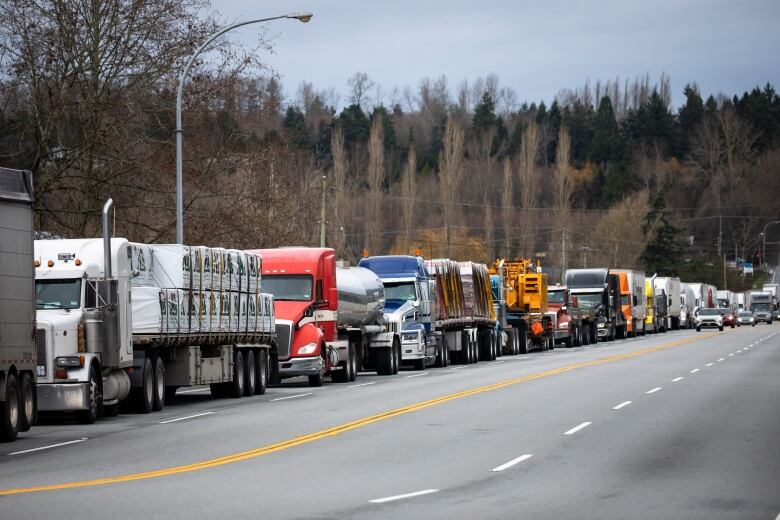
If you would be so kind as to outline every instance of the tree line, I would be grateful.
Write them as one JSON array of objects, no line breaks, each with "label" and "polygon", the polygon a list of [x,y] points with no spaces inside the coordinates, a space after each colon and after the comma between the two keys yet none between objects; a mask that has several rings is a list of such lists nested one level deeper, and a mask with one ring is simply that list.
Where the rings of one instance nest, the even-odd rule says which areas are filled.
[{"label": "tree line", "polygon": [[[423,252],[426,256],[448,256],[486,261],[502,256],[535,256],[553,268],[601,265],[644,268],[649,272],[689,274],[717,284],[722,278],[723,255],[757,260],[759,233],[767,222],[778,218],[780,99],[770,83],[740,94],[703,96],[693,80],[684,88],[682,105],[673,109],[670,77],[602,80],[554,93],[548,102],[520,102],[521,94],[493,75],[452,86],[446,77],[424,78],[414,87],[385,90],[363,72],[346,79],[346,97],[306,82],[287,94],[280,79],[257,58],[272,45],[262,37],[253,48],[239,48],[223,42],[197,65],[186,84],[184,104],[185,241],[242,248],[319,243],[321,200],[325,189],[325,242],[353,262],[362,254]],[[0,5],[0,102],[0,166],[31,169],[35,175],[37,228],[67,237],[97,235],[103,200],[113,196],[118,213],[116,233],[138,241],[173,242],[175,234],[175,98],[178,75],[195,48],[220,24],[203,3],[183,0],[108,1],[58,0],[10,0]]]}]

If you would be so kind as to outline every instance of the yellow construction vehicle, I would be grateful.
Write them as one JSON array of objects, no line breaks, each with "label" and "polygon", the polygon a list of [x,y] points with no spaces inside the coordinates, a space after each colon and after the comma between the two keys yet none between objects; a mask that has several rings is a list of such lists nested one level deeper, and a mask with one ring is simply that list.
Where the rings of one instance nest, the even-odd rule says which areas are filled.
[{"label": "yellow construction vehicle", "polygon": [[504,350],[506,354],[526,353],[532,349],[550,350],[554,349],[553,324],[552,318],[548,313],[548,292],[547,275],[541,272],[541,267],[529,259],[518,259],[514,260],[500,259],[494,262],[489,271],[493,278],[497,277],[501,290],[501,302],[495,302],[504,307],[497,312],[501,320],[501,328],[508,336]]}]

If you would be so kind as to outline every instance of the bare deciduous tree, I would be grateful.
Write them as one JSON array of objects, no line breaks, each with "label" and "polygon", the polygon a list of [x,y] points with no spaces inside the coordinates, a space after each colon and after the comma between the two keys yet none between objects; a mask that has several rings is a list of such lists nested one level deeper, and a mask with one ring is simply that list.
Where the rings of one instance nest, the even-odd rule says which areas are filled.
[{"label": "bare deciduous tree", "polygon": [[344,133],[341,125],[337,124],[334,128],[331,138],[331,152],[333,160],[333,185],[335,192],[333,199],[333,231],[334,235],[333,242],[333,247],[342,258],[346,254],[345,247],[345,239],[343,223],[347,214],[347,203],[348,197],[346,191],[347,157],[344,142]]},{"label": "bare deciduous tree", "polygon": [[555,215],[561,235],[560,265],[563,272],[566,268],[567,260],[567,251],[570,247],[567,243],[567,227],[570,218],[571,200],[574,189],[570,163],[571,153],[571,139],[568,129],[562,125],[559,130],[555,167],[553,171],[553,206],[555,210]]},{"label": "bare deciduous tree", "polygon": [[528,122],[523,134],[520,157],[521,204],[523,212],[523,228],[521,248],[524,255],[528,256],[534,252],[535,240],[535,235],[531,233],[533,221],[531,208],[539,207],[538,199],[541,190],[539,169],[537,167],[537,161],[539,150],[539,131],[537,123],[533,119]]},{"label": "bare deciduous tree", "polygon": [[501,198],[501,214],[503,230],[503,253],[505,258],[511,258],[512,250],[512,239],[514,232],[514,215],[515,211],[513,198],[514,190],[514,174],[510,158],[505,158],[503,169],[503,182]]},{"label": "bare deciduous tree", "polygon": [[439,189],[442,206],[442,211],[444,230],[444,241],[448,257],[452,252],[452,229],[455,219],[459,188],[463,173],[464,147],[465,138],[463,129],[452,118],[448,118],[445,126],[442,145],[443,147],[439,157]]},{"label": "bare deciduous tree", "polygon": [[414,225],[415,216],[416,178],[417,165],[415,147],[411,145],[408,152],[407,160],[404,166],[401,178],[401,194],[402,220],[404,232],[404,242],[407,252],[411,247],[411,231]]},{"label": "bare deciduous tree", "polygon": [[381,235],[383,188],[386,173],[385,168],[384,133],[382,114],[378,112],[374,117],[371,127],[368,147],[369,159],[367,181],[368,179],[367,207],[365,224],[366,242],[366,247],[371,254],[379,254],[382,243]]}]

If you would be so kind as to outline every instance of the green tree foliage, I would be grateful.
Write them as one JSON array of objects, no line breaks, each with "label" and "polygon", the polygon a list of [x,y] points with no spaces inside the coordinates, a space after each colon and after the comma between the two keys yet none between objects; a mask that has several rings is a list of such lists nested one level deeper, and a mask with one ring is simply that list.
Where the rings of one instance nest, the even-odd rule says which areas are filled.
[{"label": "green tree foliage", "polygon": [[299,148],[306,148],[310,146],[311,142],[308,129],[304,118],[304,114],[297,107],[291,106],[286,111],[283,123],[286,133],[288,142]]},{"label": "green tree foliage", "polygon": [[641,105],[636,111],[629,114],[626,124],[633,139],[654,147],[665,157],[672,149],[674,125],[674,119],[657,90],[653,90],[647,102]]},{"label": "green tree foliage", "polygon": [[692,137],[696,129],[702,122],[704,115],[704,104],[697,86],[695,83],[686,85],[683,92],[685,96],[685,104],[680,107],[678,115],[677,144],[675,151],[678,155],[682,156],[688,153],[690,149]]},{"label": "green tree foliage", "polygon": [[475,133],[479,135],[497,126],[497,117],[495,111],[495,103],[489,92],[485,91],[480,102],[476,105],[472,119],[472,127]]},{"label": "green tree foliage", "polygon": [[639,258],[647,273],[656,273],[660,276],[675,276],[680,273],[683,251],[679,238],[680,230],[669,222],[666,207],[666,195],[659,191],[652,202],[652,207],[646,216],[643,231],[647,235],[648,241]]},{"label": "green tree foliage", "polygon": [[364,143],[368,141],[370,129],[370,121],[366,116],[360,105],[353,104],[344,108],[338,117],[339,122],[344,129],[345,143],[348,148],[358,143]]}]

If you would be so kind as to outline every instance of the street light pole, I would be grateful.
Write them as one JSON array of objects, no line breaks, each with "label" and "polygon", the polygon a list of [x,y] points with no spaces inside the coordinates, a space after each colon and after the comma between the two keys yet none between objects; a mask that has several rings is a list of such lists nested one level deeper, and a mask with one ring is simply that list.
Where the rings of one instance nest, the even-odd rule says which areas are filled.
[{"label": "street light pole", "polygon": [[211,36],[196,50],[187,63],[179,79],[176,104],[176,187],[177,191],[176,202],[176,237],[177,243],[182,244],[184,239],[183,234],[183,152],[182,148],[183,136],[181,111],[184,83],[189,71],[199,54],[207,48],[216,38],[233,29],[247,25],[281,19],[296,19],[304,23],[308,22],[313,16],[309,11],[300,13],[293,13],[272,17],[242,21],[225,27],[219,30]]},{"label": "street light pole", "polygon": [[762,255],[762,262],[765,266],[766,264],[766,231],[769,226],[775,224],[780,224],[780,221],[774,221],[767,223],[764,227],[762,233],[763,240]]}]

